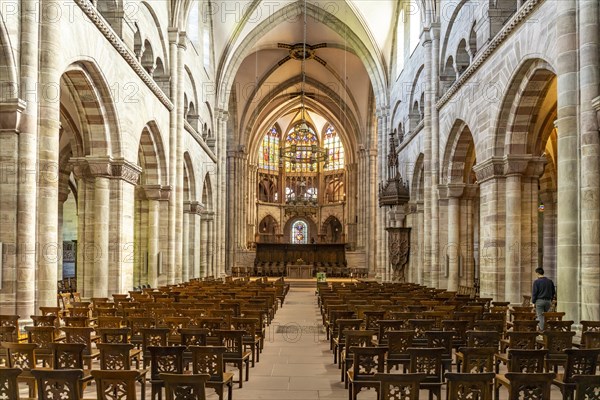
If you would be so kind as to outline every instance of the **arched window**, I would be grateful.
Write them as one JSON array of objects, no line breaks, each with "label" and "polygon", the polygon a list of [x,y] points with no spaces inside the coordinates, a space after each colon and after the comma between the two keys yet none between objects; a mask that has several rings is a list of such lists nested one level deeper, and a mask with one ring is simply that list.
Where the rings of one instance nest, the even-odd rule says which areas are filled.
[{"label": "arched window", "polygon": [[344,148],[342,143],[334,127],[330,125],[325,131],[324,140],[324,146],[328,152],[328,161],[325,165],[324,170],[329,171],[337,170],[344,168],[345,164]]},{"label": "arched window", "polygon": [[291,242],[294,244],[307,244],[308,242],[307,237],[308,239],[308,226],[304,221],[298,220],[292,225],[291,236]]},{"label": "arched window", "polygon": [[419,2],[415,1],[408,2],[409,24],[409,28],[410,32],[409,39],[410,52],[412,53],[416,48],[420,42],[421,27],[422,15],[422,11]]},{"label": "arched window", "polygon": [[302,147],[296,151],[296,158],[285,162],[285,172],[311,172],[316,171],[317,163],[309,161],[312,153],[307,147],[313,145],[318,146],[318,137],[310,126],[307,130],[300,130],[296,128],[301,124],[296,124],[288,133],[286,137],[285,143],[285,147],[298,146]]},{"label": "arched window", "polygon": [[263,137],[263,141],[260,147],[259,152],[259,168],[270,170],[277,170],[279,162],[279,132],[276,127],[272,127]]}]

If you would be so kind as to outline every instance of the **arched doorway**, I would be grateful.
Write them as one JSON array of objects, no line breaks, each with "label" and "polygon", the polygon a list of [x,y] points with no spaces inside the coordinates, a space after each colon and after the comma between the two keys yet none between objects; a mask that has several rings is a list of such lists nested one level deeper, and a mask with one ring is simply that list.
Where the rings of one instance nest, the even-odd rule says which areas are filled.
[{"label": "arched doorway", "polygon": [[274,217],[270,215],[268,215],[263,218],[259,224],[258,242],[263,243],[277,243],[278,224]]},{"label": "arched doorway", "polygon": [[343,227],[341,223],[337,217],[333,216],[329,216],[324,223],[322,227],[322,232],[323,238],[325,243],[342,243],[344,238]]}]

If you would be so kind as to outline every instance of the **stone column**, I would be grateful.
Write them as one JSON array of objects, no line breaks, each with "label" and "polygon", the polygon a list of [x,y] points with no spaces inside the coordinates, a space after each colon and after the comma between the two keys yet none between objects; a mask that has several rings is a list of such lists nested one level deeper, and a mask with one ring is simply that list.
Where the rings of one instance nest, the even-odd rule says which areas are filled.
[{"label": "stone column", "polygon": [[216,277],[218,273],[215,257],[215,247],[216,233],[214,227],[214,213],[210,213],[207,222],[207,230],[208,241],[206,249],[207,249],[207,266],[208,276]]},{"label": "stone column", "polygon": [[44,95],[39,97],[38,164],[40,171],[38,178],[37,226],[38,250],[36,284],[37,306],[57,306],[57,286],[56,261],[58,257],[57,240],[58,212],[58,172],[60,113],[60,78],[59,61],[56,55],[60,52],[61,42],[60,26],[56,12],[62,8],[60,2],[53,0],[43,0],[41,6],[39,83],[44,88],[55,88],[51,90],[44,90]]},{"label": "stone column", "polygon": [[460,237],[460,227],[461,229],[460,219],[461,215],[460,210],[460,199],[464,190],[464,184],[447,184],[448,210],[448,243],[447,247],[448,267],[448,272],[447,289],[450,291],[457,291],[459,284],[459,271]]},{"label": "stone column", "polygon": [[200,244],[201,253],[200,264],[200,276],[205,277],[209,275],[208,272],[208,227],[207,211],[202,213],[201,221]]},{"label": "stone column", "polygon": [[578,19],[579,25],[579,68],[580,106],[579,110],[580,120],[579,128],[581,163],[581,187],[580,191],[581,207],[581,285],[580,289],[581,297],[581,320],[597,320],[600,316],[600,235],[599,231],[600,221],[600,140],[599,136],[598,99],[600,92],[600,40],[599,36],[600,22],[600,6],[597,0],[580,0],[579,5]]},{"label": "stone column", "polygon": [[480,291],[482,297],[492,297],[496,299],[504,299],[505,293],[505,287],[504,283],[505,275],[505,199],[504,192],[505,188],[504,175],[504,159],[493,157],[476,164],[474,168],[480,188],[480,238],[479,263]]},{"label": "stone column", "polygon": [[505,202],[506,217],[505,230],[506,255],[505,264],[505,287],[504,300],[513,303],[519,303],[521,299],[522,288],[521,287],[521,251],[524,244],[521,233],[522,213],[522,174],[525,170],[531,156],[505,156],[506,193]]},{"label": "stone column", "polygon": [[146,197],[148,201],[148,253],[147,280],[147,284],[154,288],[158,286],[158,264],[159,242],[160,216],[160,211],[161,191],[160,186],[146,186],[144,189]]},{"label": "stone column", "polygon": [[377,277],[381,278],[383,274],[382,270],[383,266],[377,264],[377,214],[378,203],[377,200],[377,148],[373,148],[368,150],[368,164],[369,176],[367,194],[369,196],[367,212],[368,214],[368,222],[370,229],[367,230],[368,246],[367,261],[370,269],[377,274]]},{"label": "stone column", "polygon": [[193,278],[197,278],[201,277],[200,271],[201,249],[200,245],[201,237],[201,215],[204,209],[203,205],[198,202],[192,202],[192,211],[190,225],[190,232],[191,254],[193,269],[191,273]]},{"label": "stone column", "polygon": [[578,157],[579,149],[577,111],[579,100],[579,92],[577,88],[578,75],[577,68],[578,61],[577,24],[577,0],[562,0],[556,3],[557,13],[556,17],[557,35],[556,47],[558,56],[557,63],[557,113],[558,159],[557,164],[558,184],[557,265],[558,310],[566,313],[565,319],[578,322],[580,318],[579,305],[580,299],[579,276],[579,211],[579,174]]},{"label": "stone column", "polygon": [[191,205],[189,201],[185,201],[183,204],[183,235],[182,242],[183,240],[182,271],[182,281],[185,282],[189,281],[190,275],[190,221]]},{"label": "stone column", "polygon": [[60,173],[59,186],[58,220],[57,239],[60,257],[58,258],[56,267],[57,269],[57,281],[61,281],[63,278],[63,260],[64,256],[63,251],[63,225],[64,221],[63,214],[64,204],[67,200],[70,192],[69,183],[71,168],[62,166]]},{"label": "stone column", "polygon": [[94,241],[97,251],[97,256],[94,263],[94,290],[93,288],[94,297],[109,297],[108,289],[109,275],[109,231],[110,209],[109,210],[110,195],[109,178],[105,176],[96,176],[94,184],[94,219]]},{"label": "stone column", "polygon": [[110,261],[108,270],[110,278],[108,288],[108,293],[125,293],[133,288],[134,259],[135,255],[134,236],[134,218],[135,188],[138,183],[141,172],[140,167],[135,163],[122,159],[112,159],[111,164],[111,176],[110,219],[109,227],[110,231]]},{"label": "stone column", "polygon": [[[37,205],[38,112],[39,54],[39,33],[40,9],[38,0],[22,0],[21,4],[20,49],[20,91],[15,92],[14,98],[0,104],[3,122],[0,137],[0,156],[5,166],[14,163],[14,184],[12,181],[9,190],[4,190],[5,186],[0,184],[0,199],[3,211],[14,209],[16,218],[15,225],[11,230],[0,226],[1,238],[4,243],[14,243],[16,256],[12,260],[9,256],[3,264],[4,272],[14,271],[15,287],[7,299],[1,296],[2,304],[12,305],[9,312],[13,312],[26,319],[31,315],[36,314],[35,301],[35,289]],[[16,193],[17,197],[13,207],[9,206],[4,197],[10,192]],[[13,116],[14,127],[9,127],[8,123],[11,119],[6,117],[5,112]],[[11,137],[8,129],[14,129],[15,136]],[[11,233],[16,231],[16,237]]]},{"label": "stone column", "polygon": [[423,284],[423,277],[424,267],[423,269],[424,253],[425,248],[424,246],[425,236],[424,238],[425,227],[425,223],[424,202],[421,200],[417,202],[418,224],[419,228],[418,235],[418,250],[419,254],[418,258],[419,260],[419,264],[416,271],[416,279],[415,283]]},{"label": "stone column", "polygon": [[183,197],[184,175],[183,171],[184,161],[183,136],[185,132],[184,125],[184,93],[185,73],[184,68],[185,64],[186,40],[186,32],[179,32],[178,47],[177,64],[171,63],[172,66],[177,65],[177,93],[176,100],[177,104],[176,108],[177,112],[177,147],[176,154],[177,178],[175,188],[177,193],[176,212],[176,246],[175,269],[175,282],[178,283],[182,282],[183,274],[183,257],[186,251],[184,245],[185,237],[184,210]]},{"label": "stone column", "polygon": [[76,267],[77,289],[82,298],[89,298],[93,297],[92,285],[93,279],[93,262],[94,254],[93,231],[93,219],[90,218],[93,213],[93,196],[94,194],[93,181],[89,180],[89,175],[85,161],[72,159],[73,171],[77,181],[77,215],[78,219],[77,238],[77,258]]},{"label": "stone column", "polygon": [[242,177],[238,175],[238,166],[237,151],[229,150],[227,153],[227,158],[226,167],[227,171],[228,185],[226,205],[227,212],[226,261],[227,264],[232,265],[235,263],[235,255],[237,247],[238,236],[237,238],[239,224],[238,222],[239,212],[239,185]]},{"label": "stone column", "polygon": [[170,112],[169,125],[169,183],[173,189],[169,199],[168,218],[168,249],[167,256],[162,259],[165,265],[166,279],[167,284],[175,284],[176,255],[177,241],[177,208],[178,194],[176,188],[178,182],[177,177],[177,164],[178,158],[177,149],[178,127],[177,123],[178,113],[178,77],[179,69],[177,68],[179,32],[177,28],[172,27],[168,29],[169,40],[170,70],[172,84],[170,86],[170,98],[174,106]]},{"label": "stone column", "polygon": [[545,271],[545,276],[546,276],[556,282],[556,191],[549,189],[540,193],[540,197],[544,205],[543,218],[543,260],[542,265]]},{"label": "stone column", "polygon": [[[432,41],[429,32],[429,28],[425,28],[419,38],[424,49],[424,80],[426,87],[424,95],[425,104],[424,107],[424,114],[423,129],[421,133],[424,141],[424,196],[425,220],[427,223],[424,227],[424,242],[423,283],[424,285],[437,287],[437,272],[434,280],[433,270],[438,268],[437,264],[434,264],[433,258],[435,237],[433,227],[434,211],[433,168],[433,153],[438,150],[433,145],[431,113],[432,107],[432,96],[431,89],[433,56],[432,51]],[[437,215],[437,206],[435,210]],[[437,61],[437,54],[435,58]]]},{"label": "stone column", "polygon": [[432,22],[429,29],[429,34],[431,43],[429,47],[426,40],[424,43],[425,51],[429,48],[430,52],[426,56],[430,61],[430,74],[428,80],[426,75],[425,109],[424,124],[430,118],[431,142],[431,218],[431,284],[435,287],[440,287],[439,276],[440,255],[439,248],[439,205],[437,184],[439,184],[439,118],[436,104],[438,96],[439,74],[439,57],[440,27],[439,22]]}]

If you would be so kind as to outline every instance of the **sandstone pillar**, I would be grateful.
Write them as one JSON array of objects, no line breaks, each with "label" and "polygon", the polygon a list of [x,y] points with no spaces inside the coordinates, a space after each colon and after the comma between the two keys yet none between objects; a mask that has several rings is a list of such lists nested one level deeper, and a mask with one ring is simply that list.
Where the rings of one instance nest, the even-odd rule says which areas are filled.
[{"label": "sandstone pillar", "polygon": [[179,87],[178,82],[178,50],[179,32],[177,28],[169,28],[168,32],[169,36],[169,45],[170,65],[172,66],[170,70],[172,84],[170,86],[170,98],[174,106],[170,112],[169,135],[169,183],[173,189],[169,199],[168,216],[168,247],[167,256],[164,260],[166,277],[166,284],[175,284],[176,267],[177,237],[177,202],[179,201],[177,187],[177,165],[178,157],[177,150],[178,126],[177,124],[179,99],[178,92]]},{"label": "sandstone pillar", "polygon": [[157,287],[158,279],[158,264],[159,242],[160,216],[160,189],[153,194],[151,190],[146,190],[146,196],[148,199],[148,258],[147,275],[147,284],[154,288]]},{"label": "sandstone pillar", "polygon": [[[7,257],[4,271],[13,273],[15,285],[9,299],[1,298],[4,304],[12,304],[16,307],[9,310],[27,319],[36,313],[35,303],[35,289],[37,205],[38,120],[39,64],[39,32],[39,0],[22,0],[21,4],[20,57],[20,92],[15,90],[14,99],[0,105],[3,115],[5,110],[14,116],[14,134],[19,131],[18,137],[10,135],[9,128],[3,124],[0,136],[0,155],[5,166],[14,163],[14,180],[6,192],[1,185],[0,199],[3,210],[13,209],[16,213],[13,227],[0,227],[3,243],[14,243],[16,258]],[[4,197],[10,192],[17,193],[16,203],[11,207]],[[16,237],[11,233],[16,231]]]},{"label": "sandstone pillar", "polygon": [[556,3],[557,11],[556,21],[557,31],[556,49],[558,54],[557,67],[557,124],[558,147],[557,173],[558,177],[557,268],[558,310],[566,313],[565,319],[578,322],[580,318],[579,308],[580,294],[578,275],[580,271],[579,242],[579,177],[578,154],[579,150],[577,112],[579,100],[579,92],[577,88],[578,75],[577,68],[578,61],[577,24],[577,2],[573,0],[562,0]]},{"label": "sandstone pillar", "polygon": [[480,188],[480,236],[479,263],[480,291],[482,297],[492,297],[501,301],[505,296],[505,287],[504,283],[505,275],[505,199],[504,192],[505,188],[504,175],[504,159],[493,157],[477,164],[474,168]]},{"label": "sandstone pillar", "polygon": [[543,217],[543,248],[542,265],[545,271],[546,276],[556,282],[556,192],[550,189],[539,193],[544,206]]},{"label": "sandstone pillar", "polygon": [[450,291],[457,291],[459,284],[459,260],[461,244],[460,239],[460,233],[461,225],[460,220],[461,216],[460,209],[460,198],[464,190],[464,184],[448,184],[447,192],[448,200],[448,242],[447,246],[448,268],[447,289]]},{"label": "sandstone pillar", "polygon": [[177,65],[177,79],[173,82],[177,83],[176,110],[177,127],[176,170],[177,177],[175,186],[176,196],[176,231],[175,242],[176,246],[175,267],[175,283],[182,283],[183,271],[183,257],[186,250],[184,246],[185,226],[183,220],[183,206],[183,196],[184,176],[183,172],[184,162],[183,137],[185,132],[184,125],[184,93],[185,71],[184,72],[186,45],[186,32],[179,32],[179,37],[177,47],[177,64],[171,62],[173,66]]},{"label": "sandstone pillar", "polygon": [[58,207],[58,171],[60,115],[60,72],[56,55],[60,52],[61,40],[59,18],[60,2],[53,0],[43,0],[41,4],[40,19],[40,70],[39,81],[42,88],[46,89],[39,97],[38,164],[40,171],[38,176],[37,229],[38,246],[36,284],[37,306],[56,306],[57,284],[56,263],[59,252],[57,245]]},{"label": "sandstone pillar", "polygon": [[200,262],[200,276],[205,277],[209,275],[208,270],[208,244],[209,246],[208,237],[208,220],[206,217],[206,211],[202,215],[201,221],[200,244],[201,255]]},{"label": "sandstone pillar", "polygon": [[594,109],[594,101],[600,94],[600,40],[599,36],[600,22],[600,6],[597,0],[580,0],[579,5],[578,21],[579,25],[579,67],[580,107],[579,111],[580,119],[579,129],[581,162],[581,186],[580,191],[581,207],[581,285],[580,289],[581,297],[581,320],[597,320],[600,316],[600,159],[600,148],[598,108]]},{"label": "sandstone pillar", "polygon": [[189,238],[190,232],[190,219],[191,207],[190,202],[185,201],[183,205],[183,235],[182,239],[183,243],[182,268],[182,281],[185,282],[189,281],[190,275],[190,242]]},{"label": "sandstone pillar", "polygon": [[94,183],[94,242],[98,252],[94,264],[94,276],[93,289],[94,297],[109,297],[108,287],[109,283],[109,231],[110,211],[109,207],[110,197],[110,191],[109,178],[104,176],[96,176]]},{"label": "sandstone pillar", "polygon": [[506,217],[505,230],[506,255],[505,264],[505,287],[504,300],[513,303],[520,303],[522,290],[521,285],[522,278],[521,273],[521,252],[524,245],[523,239],[521,234],[522,212],[522,174],[525,170],[530,157],[507,156],[505,159],[505,183],[506,187],[505,204],[505,213]]}]

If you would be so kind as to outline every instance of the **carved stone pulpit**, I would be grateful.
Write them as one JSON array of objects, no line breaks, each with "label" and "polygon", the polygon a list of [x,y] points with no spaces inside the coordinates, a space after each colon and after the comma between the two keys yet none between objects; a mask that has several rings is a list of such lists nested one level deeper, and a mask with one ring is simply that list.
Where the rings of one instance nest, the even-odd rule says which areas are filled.
[{"label": "carved stone pulpit", "polygon": [[406,282],[406,271],[408,266],[410,250],[410,234],[411,228],[389,227],[385,229],[388,233],[389,253],[389,259],[393,275],[392,277],[392,281],[401,282]]}]

